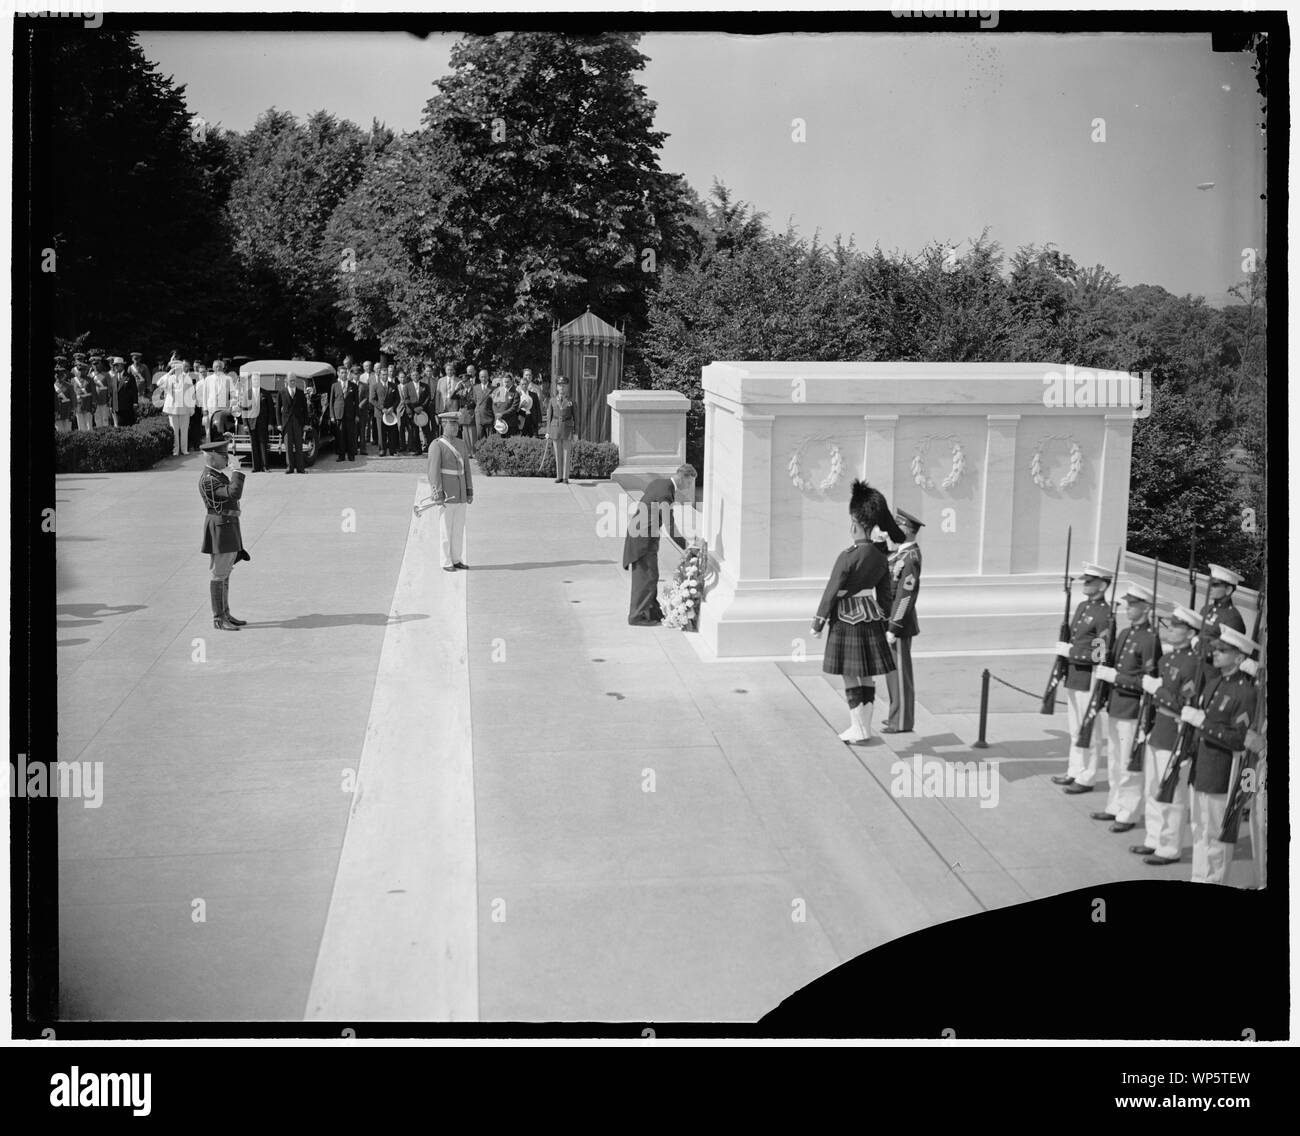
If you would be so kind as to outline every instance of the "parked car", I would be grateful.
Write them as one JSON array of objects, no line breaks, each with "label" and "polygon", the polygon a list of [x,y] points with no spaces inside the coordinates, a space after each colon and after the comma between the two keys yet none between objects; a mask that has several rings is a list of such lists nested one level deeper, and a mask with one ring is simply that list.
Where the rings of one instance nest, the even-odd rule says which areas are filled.
[{"label": "parked car", "polygon": [[[334,441],[334,426],[328,411],[329,392],[336,376],[336,369],[328,363],[302,360],[263,360],[246,361],[239,368],[240,379],[255,378],[263,391],[274,391],[276,395],[274,416],[269,425],[268,435],[271,454],[285,454],[286,448],[279,421],[279,395],[286,387],[288,378],[292,376],[300,380],[305,388],[310,410],[309,421],[303,436],[304,460],[306,465],[313,465],[322,444]],[[231,450],[233,455],[251,459],[252,441],[247,421],[237,414],[238,424]]]}]

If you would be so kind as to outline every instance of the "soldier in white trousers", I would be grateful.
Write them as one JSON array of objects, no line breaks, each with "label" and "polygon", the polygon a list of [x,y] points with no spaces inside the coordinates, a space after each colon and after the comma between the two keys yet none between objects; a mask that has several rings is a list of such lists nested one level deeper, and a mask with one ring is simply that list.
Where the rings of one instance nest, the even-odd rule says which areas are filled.
[{"label": "soldier in white trousers", "polygon": [[1193,848],[1192,882],[1225,884],[1235,845],[1220,840],[1234,767],[1234,755],[1244,751],[1254,717],[1258,691],[1239,666],[1257,650],[1257,645],[1235,629],[1224,625],[1211,648],[1211,659],[1216,675],[1210,677],[1193,705],[1184,706],[1179,716],[1196,730],[1195,764],[1191,777],[1190,807]]},{"label": "soldier in white trousers", "polygon": [[1105,722],[1108,762],[1108,799],[1105,809],[1092,814],[1092,819],[1112,822],[1109,831],[1120,833],[1129,831],[1142,820],[1143,772],[1129,770],[1128,765],[1137,732],[1142,690],[1141,678],[1156,675],[1160,652],[1159,639],[1149,620],[1153,597],[1151,591],[1141,584],[1129,583],[1123,591],[1129,625],[1118,632],[1112,666],[1097,666],[1097,680],[1111,684]]},{"label": "soldier in white trousers", "polygon": [[1084,599],[1079,603],[1070,626],[1071,641],[1056,643],[1057,654],[1068,660],[1068,669],[1064,685],[1067,705],[1067,727],[1069,731],[1069,760],[1067,773],[1051,778],[1055,783],[1064,785],[1067,795],[1092,792],[1098,771],[1102,721],[1095,723],[1089,747],[1083,748],[1075,744],[1095,680],[1094,669],[1103,659],[1110,622],[1110,609],[1103,595],[1113,575],[1112,571],[1098,564],[1085,562],[1081,570]]},{"label": "soldier in white trousers", "polygon": [[1172,758],[1182,707],[1190,703],[1195,694],[1202,665],[1199,654],[1191,645],[1192,636],[1202,625],[1201,615],[1177,605],[1169,618],[1162,620],[1162,652],[1157,676],[1143,676],[1142,687],[1155,700],[1156,718],[1147,742],[1147,760],[1144,764],[1144,805],[1145,842],[1130,847],[1131,852],[1144,857],[1144,863],[1153,866],[1166,866],[1180,861],[1188,824],[1188,774],[1190,763],[1183,763],[1171,802],[1163,803],[1156,799]]},{"label": "soldier in white trousers", "polygon": [[473,502],[472,477],[468,449],[460,434],[456,410],[440,415],[442,434],[431,441],[428,450],[428,476],[433,503],[438,512],[441,565],[444,571],[451,572],[468,567],[463,561],[464,535],[467,506]]}]

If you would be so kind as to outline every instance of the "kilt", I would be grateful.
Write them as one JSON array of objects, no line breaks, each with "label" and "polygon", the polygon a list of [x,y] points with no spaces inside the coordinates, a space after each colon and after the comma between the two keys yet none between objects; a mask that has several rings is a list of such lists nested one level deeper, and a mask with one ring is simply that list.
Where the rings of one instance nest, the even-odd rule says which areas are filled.
[{"label": "kilt", "polygon": [[823,672],[829,674],[856,676],[884,674],[896,670],[894,658],[885,636],[886,624],[883,620],[866,621],[848,625],[838,619],[831,619],[823,661]]}]

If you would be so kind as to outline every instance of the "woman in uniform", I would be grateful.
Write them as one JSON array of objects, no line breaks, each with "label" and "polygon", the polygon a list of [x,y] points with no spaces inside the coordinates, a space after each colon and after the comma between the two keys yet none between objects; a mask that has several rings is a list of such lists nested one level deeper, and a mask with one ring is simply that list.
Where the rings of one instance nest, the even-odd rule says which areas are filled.
[{"label": "woman in uniform", "polygon": [[896,669],[885,632],[892,602],[887,548],[878,536],[881,530],[899,545],[906,539],[894,520],[883,494],[863,481],[854,480],[849,505],[853,545],[838,555],[812,625],[812,634],[818,638],[827,622],[831,623],[823,660],[823,673],[843,675],[846,699],[850,710],[850,727],[839,736],[849,744],[863,744],[871,739],[871,717],[874,700],[874,676]]},{"label": "woman in uniform", "polygon": [[556,465],[556,483],[568,483],[568,470],[569,456],[573,442],[576,438],[576,416],[575,405],[569,396],[569,380],[560,375],[556,380],[556,394],[549,400],[546,424],[547,439],[553,448]]}]

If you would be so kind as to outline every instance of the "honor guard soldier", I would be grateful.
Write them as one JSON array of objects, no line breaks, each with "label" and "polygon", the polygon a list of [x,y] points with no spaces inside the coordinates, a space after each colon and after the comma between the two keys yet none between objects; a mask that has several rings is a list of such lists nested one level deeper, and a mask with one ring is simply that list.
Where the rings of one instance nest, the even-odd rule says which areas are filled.
[{"label": "honor guard soldier", "polygon": [[1241,662],[1255,653],[1257,645],[1231,626],[1223,626],[1210,651],[1215,674],[1208,678],[1196,705],[1183,706],[1180,717],[1197,731],[1195,755],[1192,764],[1190,798],[1193,857],[1192,882],[1224,883],[1235,846],[1220,840],[1234,764],[1234,753],[1244,751],[1256,708],[1257,688],[1241,670]]},{"label": "honor guard soldier", "polygon": [[1067,726],[1070,736],[1069,762],[1066,775],[1051,778],[1055,783],[1065,785],[1065,793],[1078,794],[1093,791],[1099,763],[1100,730],[1094,729],[1089,747],[1083,749],[1075,743],[1090,697],[1095,668],[1101,658],[1100,649],[1109,630],[1111,611],[1103,595],[1113,576],[1111,569],[1086,561],[1082,568],[1082,585],[1084,596],[1070,625],[1071,640],[1057,644],[1057,654],[1067,659],[1068,671],[1064,682],[1067,706]]},{"label": "honor guard soldier", "polygon": [[1118,632],[1113,667],[1097,666],[1097,680],[1113,684],[1107,708],[1106,731],[1108,763],[1108,798],[1105,810],[1091,814],[1093,819],[1111,821],[1110,831],[1120,833],[1130,831],[1143,817],[1143,773],[1127,770],[1138,727],[1138,711],[1143,691],[1142,678],[1156,676],[1161,653],[1159,637],[1149,624],[1153,596],[1149,588],[1132,582],[1124,590],[1129,625]]},{"label": "honor guard soldier", "polygon": [[886,637],[894,656],[895,670],[885,673],[890,707],[882,733],[903,733],[913,731],[915,702],[911,650],[912,639],[919,633],[916,605],[921,576],[922,558],[917,539],[924,522],[901,508],[895,508],[895,520],[906,538],[889,557],[893,600]]},{"label": "honor guard soldier", "polygon": [[206,511],[202,551],[211,555],[211,571],[210,592],[214,628],[221,630],[238,630],[247,623],[233,616],[229,609],[229,576],[237,561],[252,559],[243,547],[240,526],[240,500],[244,487],[245,473],[236,469],[228,476],[225,471],[228,464],[228,438],[201,444],[207,463],[200,477],[199,489]]},{"label": "honor guard soldier", "polygon": [[433,504],[439,507],[438,515],[441,565],[444,571],[452,572],[467,569],[463,559],[465,525],[467,508],[473,501],[472,473],[468,449],[460,434],[456,411],[444,413],[442,433],[429,443],[427,472]]},{"label": "honor guard soldier", "polygon": [[1198,643],[1202,658],[1207,664],[1211,664],[1212,646],[1222,627],[1228,627],[1240,632],[1245,633],[1245,620],[1230,598],[1243,578],[1239,574],[1212,563],[1209,567],[1210,578],[1207,587],[1207,601],[1200,611],[1203,623]]},{"label": "honor guard soldier", "polygon": [[1159,787],[1167,772],[1172,758],[1182,708],[1193,699],[1203,667],[1199,654],[1192,646],[1193,634],[1200,629],[1202,621],[1199,614],[1177,605],[1168,620],[1162,620],[1164,649],[1159,661],[1157,677],[1142,676],[1142,688],[1154,699],[1156,711],[1155,721],[1147,741],[1147,759],[1144,763],[1145,843],[1130,847],[1130,851],[1144,857],[1144,863],[1153,866],[1166,866],[1180,861],[1188,819],[1188,790],[1187,765],[1183,767],[1169,804],[1158,801]]}]

